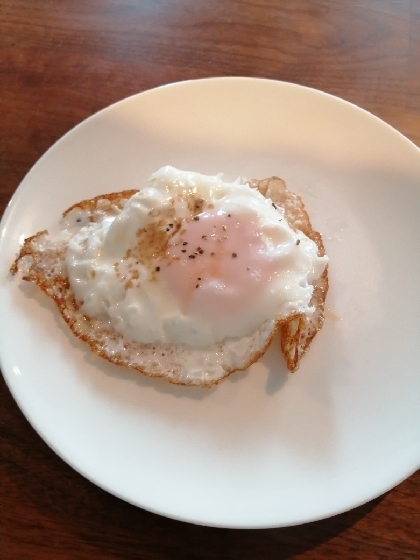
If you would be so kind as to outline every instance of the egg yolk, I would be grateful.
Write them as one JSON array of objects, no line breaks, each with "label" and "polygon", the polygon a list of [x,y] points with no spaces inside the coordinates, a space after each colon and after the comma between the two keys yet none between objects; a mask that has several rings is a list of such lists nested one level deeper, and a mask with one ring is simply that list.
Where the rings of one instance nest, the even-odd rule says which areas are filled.
[{"label": "egg yolk", "polygon": [[161,279],[179,302],[183,313],[205,318],[209,320],[234,314],[262,296],[275,272],[275,265],[268,255],[267,246],[259,224],[248,215],[236,216],[222,211],[217,212],[204,212],[184,223],[182,228],[172,237],[166,256],[160,265]]}]

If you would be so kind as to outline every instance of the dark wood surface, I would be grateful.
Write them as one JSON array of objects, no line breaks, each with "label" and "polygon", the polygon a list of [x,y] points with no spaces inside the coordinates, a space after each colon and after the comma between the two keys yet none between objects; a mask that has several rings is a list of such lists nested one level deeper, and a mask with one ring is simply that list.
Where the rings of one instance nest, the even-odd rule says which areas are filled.
[{"label": "dark wood surface", "polygon": [[[420,0],[298,0],[291,2],[273,0],[2,0],[0,7],[0,125],[0,214],[24,175],[51,144],[86,117],[121,98],[168,82],[212,76],[243,75],[285,80],[321,89],[349,100],[379,116],[420,146]],[[386,495],[356,509],[333,518],[298,527],[267,530],[229,530],[200,527],[163,518],[126,504],[85,480],[54,454],[27,423],[2,380],[0,385],[1,435],[1,558],[138,558],[154,560],[167,558],[204,559],[223,558],[260,559],[299,558],[420,558],[420,471]]]}]

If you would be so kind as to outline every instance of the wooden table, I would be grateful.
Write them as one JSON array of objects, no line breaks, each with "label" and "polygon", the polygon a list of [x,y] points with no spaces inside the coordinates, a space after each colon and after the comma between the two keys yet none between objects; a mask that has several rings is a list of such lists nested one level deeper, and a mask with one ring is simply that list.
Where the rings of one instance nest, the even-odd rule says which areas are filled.
[{"label": "wooden table", "polygon": [[[3,0],[0,7],[1,59],[0,214],[27,171],[58,138],[89,115],[124,97],[169,82],[213,76],[244,75],[289,81],[317,88],[351,101],[379,116],[420,146],[420,0],[297,0],[289,3],[278,0],[48,0]],[[0,390],[2,454],[1,469],[1,558],[138,558],[154,560],[166,558],[223,558],[260,559],[345,557],[350,558],[420,558],[420,471],[389,493],[365,505],[330,519],[298,527],[267,530],[228,530],[200,527],[163,518],[132,506],[104,492],[80,476],[54,454],[27,423],[2,380]]]}]

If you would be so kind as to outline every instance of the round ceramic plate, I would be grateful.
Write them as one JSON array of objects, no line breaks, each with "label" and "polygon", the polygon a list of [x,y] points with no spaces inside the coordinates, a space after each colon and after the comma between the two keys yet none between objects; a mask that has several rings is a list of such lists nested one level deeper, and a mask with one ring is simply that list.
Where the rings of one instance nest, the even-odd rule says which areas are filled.
[{"label": "round ceramic plate", "polygon": [[[366,112],[330,95],[288,83],[242,78],[222,78],[174,84],[133,96],[89,118],[56,143],[30,171],[13,197],[1,223],[0,270],[0,355],[4,376],[20,408],[44,440],[70,465],[100,487],[138,506],[180,520],[220,527],[271,527],[298,524],[330,516],[364,503],[393,487],[420,466],[420,150],[392,128]],[[295,375],[287,373],[276,339],[263,359],[245,372],[234,374],[210,390],[172,386],[117,367],[90,354],[88,348],[70,334],[52,303],[37,288],[7,274],[23,238],[48,227],[53,233],[62,211],[77,201],[103,193],[142,187],[151,173],[166,164],[207,174],[225,173],[226,178],[282,176],[292,190],[303,196],[315,229],[322,232],[330,262],[330,287],[326,322]]]}]

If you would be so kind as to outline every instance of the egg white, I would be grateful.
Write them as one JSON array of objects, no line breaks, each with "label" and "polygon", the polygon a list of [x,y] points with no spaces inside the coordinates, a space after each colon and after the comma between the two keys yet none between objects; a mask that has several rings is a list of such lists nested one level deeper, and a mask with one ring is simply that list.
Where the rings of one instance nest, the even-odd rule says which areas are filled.
[{"label": "egg white", "polygon": [[[165,167],[152,175],[146,187],[133,196],[117,216],[107,217],[98,223],[89,223],[68,241],[66,263],[70,285],[82,312],[88,317],[105,321],[128,342],[180,346],[198,351],[229,340],[247,339],[264,325],[273,325],[280,319],[295,313],[311,314],[312,280],[320,276],[326,264],[326,257],[318,257],[316,244],[301,232],[293,232],[284,217],[284,211],[243,181],[224,182],[220,176],[207,176]],[[171,288],[171,271],[188,271],[188,264],[197,268],[200,259],[210,258],[195,251],[190,262],[179,244],[179,260],[170,270],[168,247],[174,239],[182,239],[182,231],[195,228],[194,217],[225,219],[227,224],[252,224],[258,231],[258,257],[261,267],[250,267],[243,261],[239,236],[238,249],[232,252],[232,262],[224,261],[231,270],[228,282],[224,276],[197,280],[197,288],[186,305]],[[271,270],[268,278],[256,278],[259,293],[241,302],[236,293],[244,282],[259,274],[266,269]],[[224,311],[229,297],[238,299],[232,313]],[[209,298],[215,303],[210,310],[206,303]],[[218,240],[206,239],[209,243]]]}]

